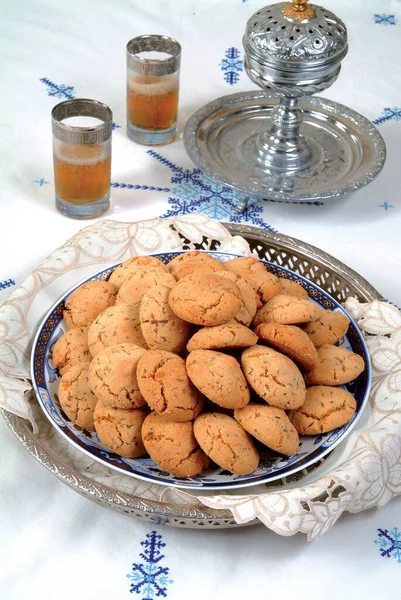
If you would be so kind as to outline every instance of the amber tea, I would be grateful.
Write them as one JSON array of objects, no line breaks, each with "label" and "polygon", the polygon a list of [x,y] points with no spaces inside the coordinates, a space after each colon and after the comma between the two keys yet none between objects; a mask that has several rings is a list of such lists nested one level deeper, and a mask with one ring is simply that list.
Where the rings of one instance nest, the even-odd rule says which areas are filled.
[{"label": "amber tea", "polygon": [[136,127],[144,129],[156,131],[170,128],[175,125],[177,119],[178,99],[178,81],[176,77],[172,76],[158,77],[142,75],[136,75],[136,77],[132,77],[128,84],[128,118],[130,123]]}]

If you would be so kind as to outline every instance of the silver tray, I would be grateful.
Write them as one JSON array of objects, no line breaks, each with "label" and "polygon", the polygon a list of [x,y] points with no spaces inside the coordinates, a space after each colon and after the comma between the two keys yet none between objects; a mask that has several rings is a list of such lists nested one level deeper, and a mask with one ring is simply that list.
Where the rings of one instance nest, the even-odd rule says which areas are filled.
[{"label": "silver tray", "polygon": [[[64,483],[85,497],[103,506],[132,517],[136,517],[160,524],[198,529],[209,529],[239,527],[229,511],[190,507],[178,504],[171,504],[143,499],[138,496],[118,492],[109,487],[91,480],[66,464],[33,435],[30,425],[27,421],[2,409],[4,419],[17,438],[33,457]],[[361,302],[369,302],[375,299],[384,300],[380,293],[357,273],[338,260],[313,246],[291,237],[262,230],[255,227],[224,223],[231,234],[244,237],[248,242],[254,254],[262,258],[288,268],[306,277],[324,289],[341,303],[349,296],[357,297]],[[201,248],[214,250],[218,248],[219,242],[205,238],[201,244],[196,245],[180,235],[183,249]],[[309,472],[310,469],[297,475],[297,480]],[[279,482],[283,486],[291,481],[287,479]],[[255,525],[260,521],[253,521],[246,526]]]}]

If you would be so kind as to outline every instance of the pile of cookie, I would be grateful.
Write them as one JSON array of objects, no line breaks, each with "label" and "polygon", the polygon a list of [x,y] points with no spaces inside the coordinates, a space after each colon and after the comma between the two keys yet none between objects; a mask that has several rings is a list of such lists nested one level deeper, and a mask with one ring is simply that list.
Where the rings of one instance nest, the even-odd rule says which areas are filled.
[{"label": "pile of cookie", "polygon": [[53,361],[61,376],[58,392],[59,403],[69,419],[86,430],[95,431],[103,444],[118,455],[133,458],[149,455],[161,469],[179,477],[197,476],[213,462],[234,474],[247,475],[258,467],[260,445],[287,456],[297,453],[300,435],[312,435],[328,432],[351,421],[356,409],[355,398],[341,386],[355,379],[365,368],[361,356],[334,345],[346,334],[349,324],[345,315],[322,308],[310,300],[304,288],[296,282],[275,277],[256,257],[235,258],[223,264],[206,253],[195,251],[178,255],[166,266],[157,257],[141,256],[128,259],[114,270],[108,281],[92,281],[79,286],[65,301],[64,321],[68,331],[52,346]]}]

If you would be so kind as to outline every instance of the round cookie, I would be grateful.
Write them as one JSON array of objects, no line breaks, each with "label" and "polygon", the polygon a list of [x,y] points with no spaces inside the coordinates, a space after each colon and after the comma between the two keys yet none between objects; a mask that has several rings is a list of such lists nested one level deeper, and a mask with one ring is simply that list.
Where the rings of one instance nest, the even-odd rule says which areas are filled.
[{"label": "round cookie", "polygon": [[117,290],[114,285],[108,282],[95,280],[82,285],[69,295],[65,302],[65,308],[63,315],[65,323],[68,329],[76,327],[88,327],[103,310],[115,304],[116,300]]},{"label": "round cookie", "polygon": [[324,344],[318,348],[318,361],[316,366],[304,376],[307,384],[312,385],[325,385],[332,386],[343,385],[352,381],[362,373],[365,367],[364,359],[359,355],[343,348],[328,344]]},{"label": "round cookie", "polygon": [[262,398],[269,404],[286,410],[291,409],[295,409],[302,405],[305,399],[306,391],[304,380],[301,373],[295,363],[286,356],[271,348],[257,345],[247,349],[242,353],[241,362],[243,371],[248,382],[258,395]]},{"label": "round cookie", "polygon": [[205,413],[196,418],[194,425],[194,434],[197,441],[206,454],[218,465],[234,474],[241,475],[246,475],[254,472],[257,468],[259,464],[259,454],[250,435],[245,431],[237,421],[230,416],[220,413]]},{"label": "round cookie", "polygon": [[128,458],[136,458],[146,455],[146,451],[142,440],[141,431],[142,425],[148,413],[147,409],[137,409],[127,410],[115,408],[105,405],[100,401],[98,401],[95,408],[94,417],[95,428],[98,436],[101,441],[106,447],[120,456]]},{"label": "round cookie", "polygon": [[306,324],[303,328],[310,338],[313,343],[316,347],[326,344],[336,344],[348,332],[349,322],[345,315],[339,312],[335,312],[328,310],[322,310],[317,319],[311,322]]},{"label": "round cookie", "polygon": [[164,416],[152,413],[146,417],[142,426],[142,437],[145,448],[152,459],[161,469],[180,477],[192,477],[201,473],[204,469],[208,467],[210,462],[208,458],[200,447],[193,434],[193,426],[192,422],[178,422],[170,421]]},{"label": "round cookie", "polygon": [[74,365],[62,376],[58,390],[58,396],[61,407],[69,419],[77,425],[89,431],[95,431],[94,420],[94,411],[98,400],[91,390],[88,379],[89,373],[89,364]]},{"label": "round cookie", "polygon": [[354,398],[348,391],[338,387],[322,386],[312,386],[307,389],[306,399],[303,405],[295,411],[289,411],[288,416],[291,421],[300,435],[315,435],[328,432],[344,425],[350,421],[354,415],[356,410],[356,402]]},{"label": "round cookie", "polygon": [[291,325],[306,323],[318,318],[322,309],[317,305],[307,299],[297,297],[283,294],[279,294],[266,303],[262,308],[258,310],[253,322],[254,327],[264,322],[269,323],[277,323]]},{"label": "round cookie", "polygon": [[124,281],[130,278],[132,274],[144,267],[147,269],[150,268],[159,268],[164,271],[168,270],[161,260],[152,256],[136,256],[124,261],[121,265],[117,266],[109,278],[109,282],[113,284],[118,290]]},{"label": "round cookie", "polygon": [[248,328],[234,321],[225,324],[213,327],[206,327],[201,329],[191,337],[187,345],[188,352],[199,349],[203,349],[244,348],[252,346],[256,344],[259,337]]},{"label": "round cookie", "polygon": [[169,293],[171,288],[163,285],[157,285],[150,289],[144,296],[141,301],[139,314],[141,327],[144,338],[150,349],[154,349],[170,351],[178,354],[184,351],[187,342],[191,333],[191,327],[188,323],[177,316],[171,309],[168,302]]},{"label": "round cookie", "polygon": [[190,275],[173,286],[169,295],[169,304],[174,313],[184,320],[198,325],[209,326],[219,325],[231,321],[238,312],[242,304],[241,292],[235,283],[226,278],[213,273]]},{"label": "round cookie", "polygon": [[62,376],[71,366],[88,363],[91,361],[91,355],[88,348],[88,328],[84,327],[77,327],[69,330],[57,340],[52,349],[52,354],[54,366],[58,369]]},{"label": "round cookie", "polygon": [[150,267],[138,269],[122,284],[118,292],[116,303],[136,304],[141,301],[144,295],[153,287],[157,285],[164,285],[170,287],[174,286],[176,282],[175,278],[168,272],[157,268]]},{"label": "round cookie", "polygon": [[115,345],[123,343],[131,343],[142,347],[146,347],[146,343],[142,331],[139,316],[140,302],[134,305],[120,304],[108,308],[100,314],[90,326],[88,330],[88,344],[90,352],[93,357],[106,348]]},{"label": "round cookie", "polygon": [[187,373],[193,383],[208,399],[222,407],[231,409],[244,407],[250,400],[250,390],[246,380],[236,359],[224,353],[210,350],[195,350],[188,355],[186,362]]},{"label": "round cookie", "polygon": [[233,271],[226,271],[219,273],[234,282],[238,287],[241,293],[242,300],[242,304],[240,309],[234,318],[234,320],[248,327],[250,326],[257,310],[257,299],[255,291],[247,279],[243,276]]},{"label": "round cookie", "polygon": [[247,275],[247,277],[253,288],[256,294],[258,307],[259,308],[276,296],[281,293],[281,286],[280,281],[277,277],[265,270],[264,272],[252,272]]},{"label": "round cookie", "polygon": [[280,294],[290,295],[306,299],[310,298],[309,297],[307,291],[303,288],[301,284],[295,281],[287,279],[281,278],[279,279],[281,288]]},{"label": "round cookie", "polygon": [[290,358],[303,369],[308,371],[314,368],[318,361],[318,354],[316,349],[309,337],[303,330],[296,326],[271,323],[262,323],[255,328],[255,333],[263,342],[284,354]]},{"label": "round cookie", "polygon": [[137,378],[137,366],[139,359],[148,351],[133,344],[124,343],[106,348],[94,357],[90,365],[89,372],[89,381],[91,388],[94,393],[104,404],[115,408],[126,409],[140,408],[146,404],[146,403],[139,389]]},{"label": "round cookie", "polygon": [[213,273],[213,272],[217,273],[225,270],[224,264],[217,260],[212,259],[210,260],[206,260],[203,258],[198,258],[194,258],[186,261],[175,271],[174,275],[177,281],[178,281],[190,275],[197,273]]},{"label": "round cookie", "polygon": [[168,268],[171,274],[174,276],[184,263],[195,258],[202,261],[207,262],[215,260],[211,256],[204,252],[197,250],[192,251],[184,252],[178,255],[168,263]]},{"label": "round cookie", "polygon": [[253,257],[240,257],[229,260],[225,264],[227,270],[247,276],[251,273],[260,272],[266,272],[266,268],[264,264],[260,262],[257,258]]},{"label": "round cookie", "polygon": [[290,421],[284,410],[273,406],[254,404],[249,404],[245,407],[234,411],[234,417],[247,432],[263,444],[275,451],[287,455],[292,455],[298,452],[299,446],[299,437],[297,431]]},{"label": "round cookie", "polygon": [[137,378],[140,391],[152,410],[170,420],[178,422],[183,422],[192,420],[202,411],[204,401],[202,396],[188,377],[184,360],[174,353],[158,350],[149,350],[139,359],[137,370]]}]

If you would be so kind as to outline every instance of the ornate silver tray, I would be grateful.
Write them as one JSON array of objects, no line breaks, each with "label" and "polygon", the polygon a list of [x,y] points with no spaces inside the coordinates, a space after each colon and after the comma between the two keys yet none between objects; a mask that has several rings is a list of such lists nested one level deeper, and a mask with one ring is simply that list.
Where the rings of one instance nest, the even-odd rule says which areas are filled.
[{"label": "ornate silver tray", "polygon": [[[129,494],[118,492],[107,486],[93,481],[70,467],[48,447],[33,434],[29,422],[2,409],[3,417],[20,442],[34,458],[67,485],[85,497],[113,510],[135,517],[170,526],[208,529],[238,527],[230,512],[148,500]],[[363,278],[344,264],[315,247],[293,238],[279,234],[274,234],[255,227],[229,224],[224,224],[231,234],[244,237],[248,242],[253,252],[259,257],[288,268],[306,277],[324,289],[341,303],[349,296],[353,296],[363,303],[376,299],[383,300],[382,296]],[[191,249],[195,247],[205,249],[218,249],[219,241],[204,238],[200,244],[194,244],[179,234],[182,240],[182,249]],[[289,478],[280,482],[283,487],[294,480]],[[298,479],[310,472],[306,470],[294,477]],[[254,521],[247,526],[259,523]]]}]

